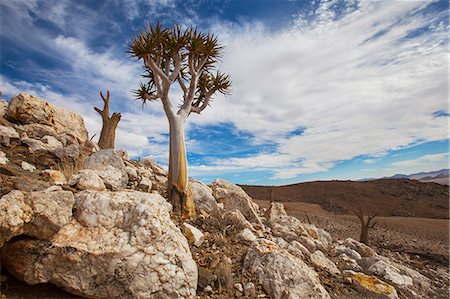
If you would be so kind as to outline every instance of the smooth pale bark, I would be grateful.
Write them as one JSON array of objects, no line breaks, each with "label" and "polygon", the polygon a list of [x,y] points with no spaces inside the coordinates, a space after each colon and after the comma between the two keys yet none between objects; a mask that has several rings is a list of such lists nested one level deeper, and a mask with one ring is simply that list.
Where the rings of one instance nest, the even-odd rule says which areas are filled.
[{"label": "smooth pale bark", "polygon": [[195,214],[195,206],[192,194],[188,185],[188,178],[187,157],[185,143],[184,129],[186,118],[182,115],[175,115],[169,117],[170,133],[170,148],[168,182],[168,193],[169,199],[174,208],[174,212],[185,216],[189,216]]}]

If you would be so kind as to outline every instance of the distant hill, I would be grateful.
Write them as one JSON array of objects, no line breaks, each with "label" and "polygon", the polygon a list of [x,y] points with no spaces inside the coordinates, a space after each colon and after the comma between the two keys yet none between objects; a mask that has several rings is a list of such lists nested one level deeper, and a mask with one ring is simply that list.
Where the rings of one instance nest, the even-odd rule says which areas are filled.
[{"label": "distant hill", "polygon": [[[450,176],[449,178],[450,170],[448,169],[441,169],[441,170],[429,172],[422,172],[411,174],[398,174],[388,177],[384,177],[381,179],[387,178],[397,178],[412,179],[421,181],[426,182],[433,182],[441,184],[448,185],[450,184]],[[365,178],[358,181],[363,181],[376,180],[381,178]]]},{"label": "distant hill", "polygon": [[[366,181],[315,181],[274,187],[273,197],[275,201],[291,202],[296,201],[318,204],[324,209],[339,214],[351,214],[351,208],[361,205],[370,211],[375,212],[383,216],[396,216],[417,217],[449,219],[449,186],[432,183],[426,183],[415,180],[405,179],[381,179]],[[271,186],[262,186],[240,185],[252,198],[266,200],[270,199]]]}]

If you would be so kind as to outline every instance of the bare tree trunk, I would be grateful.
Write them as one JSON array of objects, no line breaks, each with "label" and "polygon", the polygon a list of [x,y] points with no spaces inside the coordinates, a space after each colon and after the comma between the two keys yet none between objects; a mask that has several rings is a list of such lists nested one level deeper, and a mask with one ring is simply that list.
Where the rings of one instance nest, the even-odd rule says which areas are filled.
[{"label": "bare tree trunk", "polygon": [[195,212],[195,206],[192,195],[189,188],[188,183],[187,154],[186,156],[184,129],[185,121],[184,117],[176,116],[170,119],[169,118],[170,130],[170,149],[168,181],[168,196],[175,213],[184,216],[192,216]]},{"label": "bare tree trunk", "polygon": [[363,222],[361,222],[360,242],[365,244],[368,245],[368,234],[369,226]]},{"label": "bare tree trunk", "polygon": [[102,116],[102,128],[98,144],[101,149],[113,149],[115,146],[115,132],[118,124],[121,118],[121,113],[113,113],[111,117],[109,117],[109,106],[110,94],[108,90],[106,99],[100,91],[100,94],[104,102],[104,106],[103,110],[98,109],[100,108],[94,107],[94,109]]}]

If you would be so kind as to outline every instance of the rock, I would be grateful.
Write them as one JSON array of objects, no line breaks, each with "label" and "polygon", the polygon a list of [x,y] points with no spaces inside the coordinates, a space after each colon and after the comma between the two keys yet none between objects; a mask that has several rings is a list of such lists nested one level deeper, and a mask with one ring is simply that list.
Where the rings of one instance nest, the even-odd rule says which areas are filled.
[{"label": "rock", "polygon": [[58,232],[60,228],[67,224],[72,214],[72,209],[74,202],[73,194],[69,191],[53,192],[38,191],[25,194],[18,190],[14,190],[0,198],[0,248],[9,240],[13,237],[18,235],[25,234],[43,239],[51,237]]},{"label": "rock", "polygon": [[101,179],[97,174],[95,171],[88,169],[82,169],[84,170],[80,170],[77,174],[72,175],[68,182],[69,185],[74,187],[80,190],[85,190],[102,191],[106,190],[106,189],[105,185]]},{"label": "rock", "polygon": [[203,239],[204,235],[200,230],[193,226],[189,224],[185,223],[183,223],[183,232],[186,237],[190,243],[194,244],[197,248],[198,247],[203,243]]},{"label": "rock", "polygon": [[43,174],[48,177],[53,185],[63,185],[67,184],[67,181],[63,173],[57,170],[53,170],[49,169],[43,171]]},{"label": "rock", "polygon": [[27,171],[33,172],[37,169],[36,168],[35,166],[30,164],[25,161],[22,161],[21,165],[22,169],[23,169]]},{"label": "rock", "polygon": [[10,140],[14,138],[17,139],[19,139],[19,135],[16,130],[12,127],[8,127],[6,126],[0,125],[0,141],[3,145],[8,146],[10,145]]},{"label": "rock", "polygon": [[363,294],[371,298],[390,299],[394,299],[399,298],[396,289],[392,286],[382,281],[375,277],[366,275],[362,273],[357,273],[352,276],[352,282],[356,289]]},{"label": "rock", "polygon": [[59,148],[55,150],[55,155],[63,161],[66,159],[68,159],[77,160],[80,156],[80,149],[79,145],[75,144],[73,144],[66,147]]},{"label": "rock", "polygon": [[23,125],[19,125],[16,127],[19,132],[24,133],[30,138],[36,139],[39,140],[45,136],[52,136],[58,139],[58,135],[53,127],[48,125],[45,125],[37,123],[30,123]]},{"label": "rock", "polygon": [[43,191],[47,192],[62,191],[63,191],[62,187],[60,186],[51,186],[49,187]]},{"label": "rock", "polygon": [[337,275],[341,273],[337,266],[329,259],[324,255],[322,251],[318,250],[317,250],[309,256],[310,259],[313,264],[320,269],[324,269],[328,272],[332,274]]},{"label": "rock", "polygon": [[[294,240],[294,241],[289,242],[288,249],[288,251],[292,254],[291,250],[295,252],[299,251],[300,253],[301,251],[302,255],[308,256],[311,254],[307,248],[299,242]],[[293,255],[297,256],[296,254]]]},{"label": "rock", "polygon": [[362,272],[363,270],[359,265],[356,260],[350,257],[345,253],[341,253],[338,258],[339,258],[337,265],[340,270],[352,270],[358,272]]},{"label": "rock", "polygon": [[361,257],[368,257],[375,256],[377,255],[375,251],[373,249],[366,245],[351,238],[348,238],[344,240],[343,245],[347,246],[349,248],[354,250],[359,253]]},{"label": "rock", "polygon": [[93,154],[89,157],[84,165],[85,169],[89,169],[95,171],[99,177],[100,177],[107,188],[113,190],[120,190],[126,188],[128,181],[128,175],[124,163],[118,154],[112,149],[105,149],[97,152]]},{"label": "rock", "polygon": [[228,211],[223,214],[222,215],[221,219],[224,226],[230,225],[234,226],[237,230],[250,229],[248,230],[254,231],[254,229],[251,223],[245,219],[245,218],[239,210],[231,210],[233,211]]},{"label": "rock", "polygon": [[88,138],[88,134],[81,116],[66,109],[54,106],[43,100],[35,96],[27,94],[21,93],[10,100],[6,115],[22,124],[33,124],[35,123],[50,126],[54,129],[57,134],[64,134],[68,136],[72,135],[75,136],[79,143],[86,141]]},{"label": "rock", "polygon": [[203,210],[215,216],[221,215],[221,212],[217,204],[217,202],[213,195],[212,190],[205,184],[201,182],[194,179],[190,179],[189,184],[190,189],[192,192],[195,204],[196,210]]},{"label": "rock", "polygon": [[1,99],[0,102],[0,117],[3,117],[5,115],[8,105],[9,104],[5,101],[7,100]]},{"label": "rock", "polygon": [[61,229],[50,241],[34,240],[22,240],[7,244],[4,249],[5,265],[9,272],[30,284],[50,282],[70,292],[86,297],[96,298],[194,298],[197,285],[197,267],[191,255],[186,239],[170,218],[171,205],[160,195],[138,192],[101,192],[83,191],[75,195],[75,219]]},{"label": "rock", "polygon": [[243,242],[244,243],[250,244],[255,240],[257,239],[255,235],[254,235],[250,229],[247,228],[243,230],[237,235],[237,239]]},{"label": "rock", "polygon": [[264,227],[261,220],[258,216],[258,205],[252,201],[252,200],[242,188],[227,181],[220,179],[216,179],[210,186],[213,192],[213,196],[215,197],[218,202],[222,202],[224,205],[224,209],[228,211],[237,209],[243,214],[245,218],[251,222],[254,222]]},{"label": "rock", "polygon": [[251,298],[255,298],[256,296],[256,287],[254,283],[253,282],[249,282],[244,285],[244,293],[246,297]]},{"label": "rock", "polygon": [[402,287],[406,287],[413,286],[413,281],[411,277],[405,275],[399,274],[400,270],[384,261],[380,260],[369,267],[368,271],[372,274],[382,278],[382,279],[395,285]]},{"label": "rock", "polygon": [[162,176],[166,176],[166,172],[165,169],[158,164],[152,159],[149,157],[145,157],[140,160],[141,164],[150,169],[151,169],[154,174]]},{"label": "rock", "polygon": [[2,151],[0,151],[0,165],[4,165],[8,163],[9,162],[8,158],[7,158],[5,153]]},{"label": "rock", "polygon": [[240,292],[243,293],[244,291],[243,287],[241,283],[235,283],[234,286],[235,289]]},{"label": "rock", "polygon": [[150,179],[146,177],[142,177],[142,178],[139,183],[138,188],[141,191],[146,192],[150,192],[152,187],[152,183]]},{"label": "rock", "polygon": [[274,243],[264,239],[257,239],[249,249],[244,260],[243,269],[255,275],[266,291],[272,298],[330,298],[330,296],[321,284],[318,276],[316,272],[308,266],[300,259],[287,252]]},{"label": "rock", "polygon": [[211,286],[209,285],[208,285],[202,290],[206,293],[211,293],[213,290]]},{"label": "rock", "polygon": [[358,260],[362,258],[360,254],[356,251],[350,248],[343,245],[337,245],[334,250],[337,254],[342,254],[343,252],[347,256],[355,260]]},{"label": "rock", "polygon": [[272,202],[270,207],[265,211],[264,215],[269,222],[272,223],[276,223],[282,219],[284,217],[288,216],[286,212],[282,203],[276,202]]}]

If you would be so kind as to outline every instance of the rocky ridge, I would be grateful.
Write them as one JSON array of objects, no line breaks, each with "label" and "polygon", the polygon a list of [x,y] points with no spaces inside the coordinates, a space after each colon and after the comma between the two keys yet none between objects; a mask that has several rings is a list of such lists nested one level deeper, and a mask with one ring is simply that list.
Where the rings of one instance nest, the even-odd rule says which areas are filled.
[{"label": "rocky ridge", "polygon": [[191,178],[191,188],[197,208],[197,216],[190,219],[183,219],[171,214],[172,207],[165,198],[166,171],[149,157],[134,161],[122,150],[99,150],[95,142],[89,140],[82,118],[74,113],[54,106],[34,96],[20,93],[0,110],[0,196],[0,243],[4,270],[30,285],[41,283],[52,283],[68,292],[88,298],[329,298],[432,298],[438,291],[430,279],[409,266],[379,254],[371,248],[352,239],[336,240],[326,231],[313,225],[304,223],[286,213],[283,204],[274,202],[268,210],[261,209],[243,189],[220,178],[208,186]]}]

